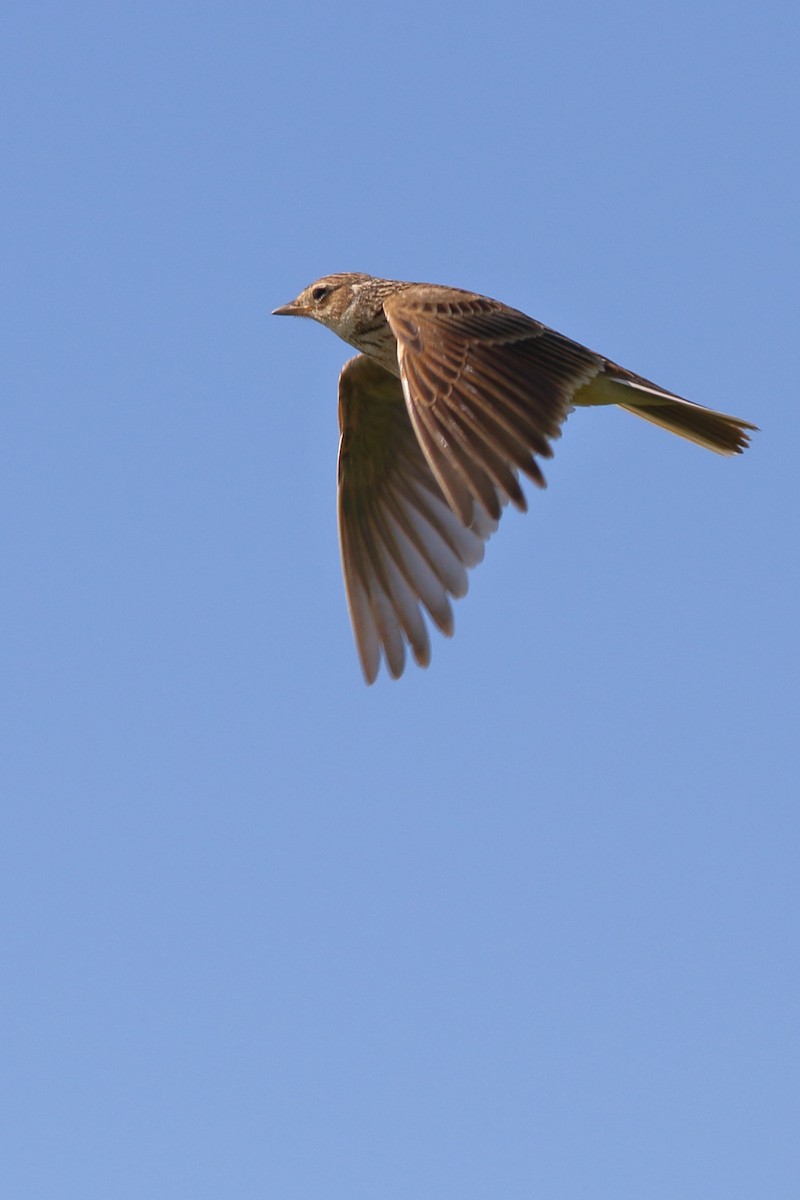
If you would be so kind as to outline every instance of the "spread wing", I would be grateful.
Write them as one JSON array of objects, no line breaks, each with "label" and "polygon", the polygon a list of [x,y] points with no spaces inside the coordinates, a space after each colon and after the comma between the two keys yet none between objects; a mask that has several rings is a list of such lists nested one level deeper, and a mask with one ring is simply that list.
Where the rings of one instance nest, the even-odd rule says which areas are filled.
[{"label": "spread wing", "polygon": [[[341,433],[338,467],[338,512],[340,547],[349,610],[362,669],[368,683],[375,681],[382,654],[393,677],[398,678],[404,669],[407,642],[419,664],[426,667],[430,658],[429,636],[422,610],[426,610],[442,633],[452,635],[453,621],[450,597],[460,597],[467,591],[467,569],[482,560],[485,541],[498,526],[482,504],[474,504],[471,528],[464,525],[448,504],[420,447],[409,417],[400,380],[361,354],[346,363],[339,378],[339,421]],[[492,509],[499,515],[503,499],[493,492]]]},{"label": "spread wing", "polygon": [[496,518],[505,499],[524,511],[526,505],[517,473],[521,471],[542,487],[545,481],[536,458],[552,457],[551,443],[569,411],[574,393],[593,379],[604,367],[604,359],[517,311],[487,298],[443,287],[412,285],[393,294],[384,302],[384,312],[397,341],[399,370],[411,421],[428,462],[452,508],[468,526],[476,502]]}]

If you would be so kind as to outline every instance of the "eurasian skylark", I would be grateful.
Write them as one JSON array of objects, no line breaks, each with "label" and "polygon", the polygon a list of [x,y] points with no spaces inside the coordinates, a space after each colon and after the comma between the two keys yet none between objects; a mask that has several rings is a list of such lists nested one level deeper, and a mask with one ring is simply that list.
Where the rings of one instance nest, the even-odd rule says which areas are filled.
[{"label": "eurasian skylark", "polygon": [[519,481],[520,471],[541,487],[545,482],[537,459],[550,458],[563,421],[574,407],[614,404],[722,455],[742,453],[754,425],[678,397],[500,302],[470,292],[444,286],[384,280],[355,272],[322,277],[274,314],[309,317],[326,326],[361,352],[344,365],[339,380],[338,518],[342,564],[350,614],[363,673],[369,684],[376,679],[382,653],[393,678],[404,671],[406,640],[420,666],[429,665],[430,644],[422,607],[446,636],[454,631],[450,600],[467,592],[467,569],[477,564],[507,502],[524,511],[527,503]]}]

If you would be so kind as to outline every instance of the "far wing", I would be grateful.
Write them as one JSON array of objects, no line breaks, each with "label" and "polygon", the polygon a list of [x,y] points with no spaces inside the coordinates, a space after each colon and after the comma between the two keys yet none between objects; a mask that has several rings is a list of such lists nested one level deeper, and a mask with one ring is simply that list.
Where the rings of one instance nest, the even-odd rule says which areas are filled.
[{"label": "far wing", "polygon": [[[467,569],[482,560],[485,542],[498,525],[482,504],[475,504],[472,526],[467,528],[450,507],[423,454],[408,415],[400,380],[361,354],[345,364],[339,379],[339,420],[341,433],[338,469],[338,513],[341,556],[350,615],[363,672],[369,684],[376,679],[382,654],[394,678],[404,670],[406,641],[420,666],[428,666],[431,645],[422,612],[425,608],[441,632],[452,635],[453,621],[450,597],[460,597],[467,591]],[[493,493],[493,509],[499,514],[503,499]]]}]

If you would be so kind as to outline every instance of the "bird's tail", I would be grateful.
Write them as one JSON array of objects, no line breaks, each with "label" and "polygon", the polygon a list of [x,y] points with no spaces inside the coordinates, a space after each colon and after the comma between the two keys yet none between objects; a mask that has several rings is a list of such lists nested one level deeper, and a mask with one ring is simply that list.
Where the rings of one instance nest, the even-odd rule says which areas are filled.
[{"label": "bird's tail", "polygon": [[725,455],[741,454],[749,444],[749,434],[758,428],[742,419],[707,408],[661,390],[647,381],[605,374],[600,376],[584,387],[574,399],[574,403],[587,405],[604,404],[615,404],[619,407],[713,451]]}]

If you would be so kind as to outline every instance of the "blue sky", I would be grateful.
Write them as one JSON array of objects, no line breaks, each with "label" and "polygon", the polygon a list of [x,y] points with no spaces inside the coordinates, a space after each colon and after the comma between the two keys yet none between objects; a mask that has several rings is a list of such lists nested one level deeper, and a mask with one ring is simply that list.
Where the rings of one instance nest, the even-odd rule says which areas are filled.
[{"label": "blue sky", "polygon": [[[798,11],[789,3],[491,5],[233,3],[13,4],[3,17],[3,335],[0,449],[0,727],[3,1109],[0,1190],[13,1199],[443,1200],[796,1198],[799,1189],[798,656],[797,403]],[[335,518],[336,378],[349,350],[324,330],[268,315],[318,275],[342,269],[445,282],[499,297],[681,394],[752,420],[762,428],[745,457],[722,460],[616,410],[574,413],[527,516],[508,513],[456,614],[456,638],[435,638],[432,668],[364,687],[349,628],[340,575]]]}]

